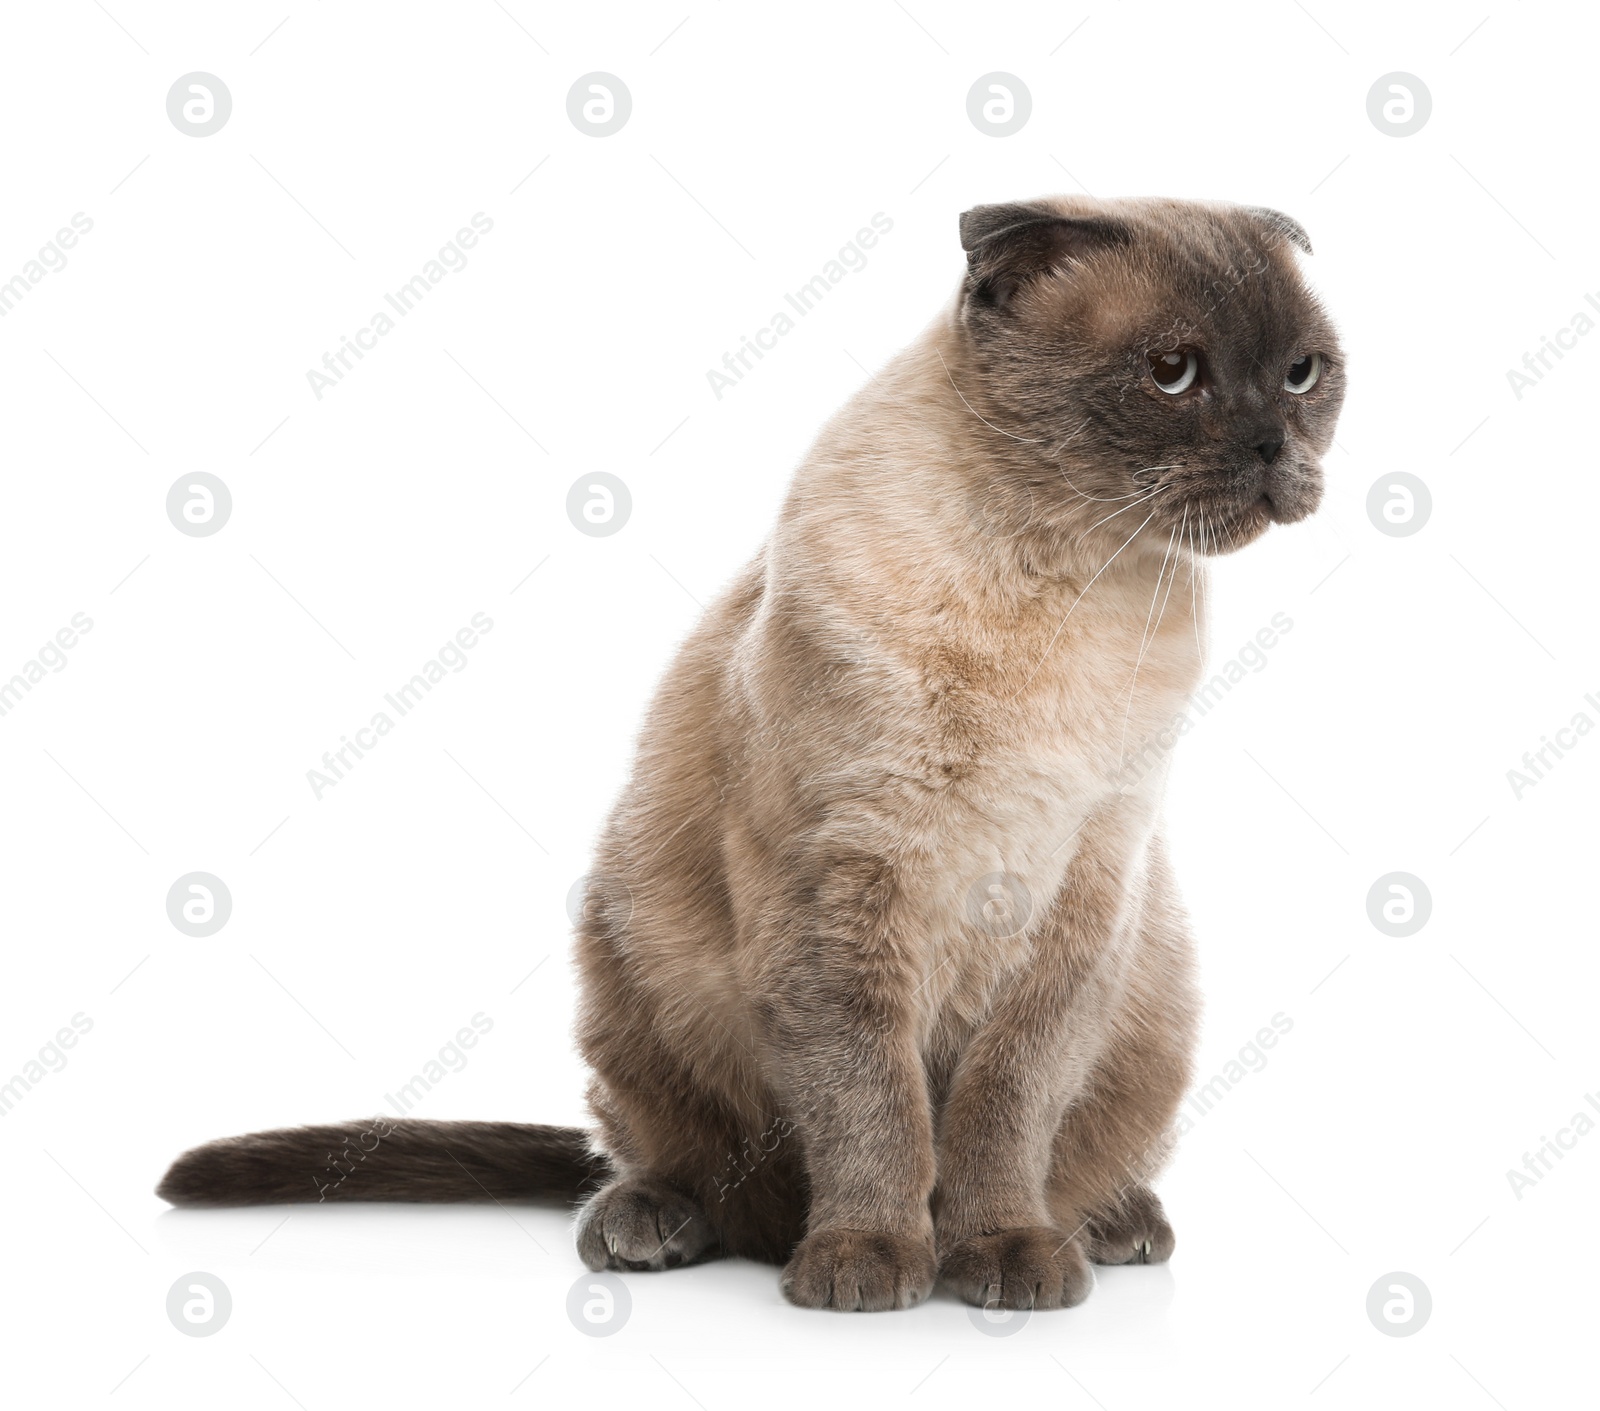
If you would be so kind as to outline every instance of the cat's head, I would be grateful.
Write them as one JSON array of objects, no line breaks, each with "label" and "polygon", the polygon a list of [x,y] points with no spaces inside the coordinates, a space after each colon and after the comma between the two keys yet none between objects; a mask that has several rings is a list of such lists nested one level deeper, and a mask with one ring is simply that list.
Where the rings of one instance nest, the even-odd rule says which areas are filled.
[{"label": "cat's head", "polygon": [[1314,512],[1322,495],[1321,457],[1330,445],[1345,389],[1344,362],[1333,325],[1300,276],[1298,257],[1312,248],[1303,228],[1285,215],[1263,208],[1154,199],[1065,198],[974,208],[961,217],[960,231],[969,266],[955,314],[962,341],[957,391],[1008,442],[1006,460],[1025,482],[1002,487],[1003,496],[1025,497],[1032,526],[1088,531],[1125,540],[1144,524],[1147,541],[1180,543],[1204,552],[1226,552],[1260,535],[1271,522],[1290,523]]}]

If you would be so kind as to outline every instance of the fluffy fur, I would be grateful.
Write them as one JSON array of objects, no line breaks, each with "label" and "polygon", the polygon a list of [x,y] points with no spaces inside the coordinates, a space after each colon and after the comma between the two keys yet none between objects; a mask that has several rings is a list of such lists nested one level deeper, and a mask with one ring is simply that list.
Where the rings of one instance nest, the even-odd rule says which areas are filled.
[{"label": "fluffy fur", "polygon": [[[964,1299],[1009,1307],[1067,1307],[1092,1287],[1089,1263],[1165,1259],[1174,1239],[1152,1188],[1189,1073],[1198,1007],[1188,933],[1159,832],[1168,729],[1201,677],[1205,560],[1314,510],[1345,382],[1336,334],[1296,268],[1305,232],[1276,211],[1172,201],[1059,199],[968,211],[960,226],[969,268],[952,306],[835,417],[798,472],[773,537],[686,642],[647,715],[632,776],[600,840],[577,940],[584,995],[578,1038],[592,1069],[593,1150],[571,1129],[400,1122],[324,1198],[429,1198],[584,1193],[578,1250],[592,1268],[656,1269],[724,1253],[782,1263],[785,1294],[802,1306],[875,1309],[914,1305],[941,1279]],[[216,1142],[179,1158],[160,1191],[179,1204],[317,1198],[323,1151],[359,1125]],[[1178,396],[1162,389],[1163,369],[1194,354],[1198,375]],[[1295,394],[1284,378],[1316,353],[1316,384]]]}]

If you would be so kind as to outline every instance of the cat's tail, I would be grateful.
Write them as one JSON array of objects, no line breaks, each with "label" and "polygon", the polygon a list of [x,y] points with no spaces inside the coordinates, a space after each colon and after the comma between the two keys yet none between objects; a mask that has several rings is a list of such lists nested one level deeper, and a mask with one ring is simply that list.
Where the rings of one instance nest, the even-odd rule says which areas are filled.
[{"label": "cat's tail", "polygon": [[155,1193],[176,1206],[233,1206],[331,1201],[399,1201],[432,1202],[523,1200],[537,1196],[579,1201],[610,1176],[610,1163],[590,1146],[590,1134],[580,1128],[493,1122],[375,1119],[270,1131],[211,1141],[176,1158]]}]

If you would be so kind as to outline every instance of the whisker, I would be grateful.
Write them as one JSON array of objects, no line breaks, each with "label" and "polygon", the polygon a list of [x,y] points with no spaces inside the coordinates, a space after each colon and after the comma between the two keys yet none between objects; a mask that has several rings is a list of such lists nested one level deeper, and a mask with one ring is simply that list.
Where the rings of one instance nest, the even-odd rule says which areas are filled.
[{"label": "whisker", "polygon": [[[1199,575],[1198,552],[1194,547],[1193,534],[1191,530],[1191,561],[1190,565],[1191,587],[1191,612],[1198,658],[1204,663],[1204,650],[1201,642],[1198,609],[1198,579]],[[1197,515],[1203,517],[1203,510],[1197,507]]]},{"label": "whisker", "polygon": [[[1125,752],[1127,729],[1136,692],[1137,678],[1149,645],[1153,643],[1177,577],[1177,563],[1173,556],[1173,550],[1180,527],[1175,527],[1169,535],[1169,541],[1158,574],[1138,653],[1129,686],[1127,703],[1119,746],[1119,758]],[[1156,614],[1156,599],[1161,593],[1161,586],[1169,559],[1173,559],[1173,580],[1168,584],[1166,597],[1162,599],[1160,614]],[[1151,618],[1155,617],[1155,629],[1152,633]]]},{"label": "whisker", "polygon": [[1056,451],[1057,456],[1090,424],[1092,418],[1086,417],[1075,430],[1066,437]]},{"label": "whisker", "polygon": [[1150,514],[1109,558],[1085,585],[1069,607],[1031,674],[1007,701],[1015,700],[1036,676],[1056,644],[1070,616],[1089,589],[1159,511],[1153,509]]},{"label": "whisker", "polygon": [[1148,502],[1158,494],[1160,486],[1144,493],[1140,498],[1108,515],[1089,529],[1086,533],[1091,532],[1127,510]]},{"label": "whisker", "polygon": [[962,403],[972,415],[989,428],[1016,441],[1032,444],[1040,444],[1040,438],[1023,438],[992,424],[973,408],[956,385],[946,363],[938,349],[933,350],[943,366],[951,386]]},{"label": "whisker", "polygon": [[[1155,631],[1150,639],[1153,644],[1164,616],[1165,608],[1176,584],[1180,554],[1174,543],[1173,562],[1173,577],[1167,588],[1167,593],[1163,598],[1162,605],[1157,617]],[[1183,521],[1180,525],[1179,532],[1184,532],[1187,522],[1187,507],[1185,507]]]},{"label": "whisker", "polygon": [[1168,545],[1158,572],[1156,587],[1141,637],[1140,649],[1136,659],[1135,676],[1145,653],[1147,643],[1150,639],[1151,620],[1156,616],[1156,599],[1160,593],[1160,586],[1164,578],[1167,564],[1171,558],[1173,546],[1178,531],[1175,527],[1169,535]]},{"label": "whisker", "polygon": [[1147,492],[1137,489],[1126,495],[1103,497],[1091,495],[1077,487],[1067,475],[1063,467],[1058,464],[1058,470],[1064,480],[1078,495],[1087,500],[1104,503],[1113,503],[1134,498]]},{"label": "whisker", "polygon": [[1089,425],[1088,418],[1068,437],[1056,451],[1057,467],[1064,481],[1082,498],[1096,502],[1111,503],[1134,498],[1143,492],[1137,488],[1126,495],[1101,497],[1088,494],[1075,484],[1067,474],[1064,467],[1060,463],[1060,456],[1070,442]]}]

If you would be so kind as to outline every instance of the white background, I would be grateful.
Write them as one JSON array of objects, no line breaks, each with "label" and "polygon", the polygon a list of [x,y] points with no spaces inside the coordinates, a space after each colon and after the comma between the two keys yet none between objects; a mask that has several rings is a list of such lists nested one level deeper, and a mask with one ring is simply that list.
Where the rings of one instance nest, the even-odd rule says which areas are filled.
[{"label": "white background", "polygon": [[[329,1407],[524,1402],[730,1407],[843,1395],[926,1406],[1035,1394],[1067,1407],[1541,1405],[1591,1389],[1597,1131],[1518,1200],[1506,1175],[1600,1090],[1590,858],[1599,739],[1591,735],[1518,800],[1505,773],[1600,690],[1593,626],[1594,404],[1600,337],[1587,338],[1518,401],[1505,374],[1599,293],[1592,90],[1600,33],[1575,7],[1279,4],[1071,7],[872,0],[859,5],[309,6],[109,4],[8,8],[2,281],[82,211],[94,229],[0,321],[5,481],[0,677],[9,677],[79,611],[95,626],[0,724],[6,890],[1,1077],[17,1072],[77,1012],[94,1027],[4,1118],[6,1385],[51,1405]],[[1293,1029],[1187,1136],[1162,1189],[1180,1241],[1170,1267],[1103,1271],[1090,1302],[992,1339],[946,1296],[901,1315],[827,1316],[784,1305],[773,1269],[730,1263],[630,1279],[632,1318],[608,1340],[581,1336],[564,1310],[580,1268],[560,1211],[390,1208],[171,1213],[150,1192],[169,1157],[199,1139],[372,1112],[477,1012],[494,1027],[416,1115],[583,1121],[565,898],[624,774],[640,713],[676,642],[765,536],[791,470],[826,417],[944,304],[962,271],[956,216],[974,203],[1080,190],[1242,200],[1286,209],[1312,232],[1311,274],[1344,331],[1351,385],[1321,514],[1218,566],[1211,643],[1220,662],[1282,611],[1293,629],[1180,747],[1168,806],[1173,847],[1203,954],[1208,1077],[1279,1012]],[[305,774],[478,611],[494,621],[468,662],[319,801]],[[495,223],[460,269],[319,402],[305,375],[480,210]],[[868,260],[720,402],[704,376],[879,211],[894,223]],[[227,1282],[234,1312],[215,1337],[180,1337],[163,1311],[173,1280],[199,1269]],[[567,487],[594,470],[621,476],[635,504],[622,533],[587,539],[565,517]],[[167,921],[168,887],[197,869],[225,879],[235,909],[221,933],[193,940]],[[168,486],[202,470],[231,487],[233,516],[214,538],[185,538],[165,517]],[[614,137],[585,136],[566,117],[568,87],[594,69],[623,78],[634,112]],[[1434,904],[1425,929],[1395,940],[1368,922],[1367,889],[1392,870],[1423,878]],[[1432,519],[1410,538],[1380,534],[1364,508],[1374,481],[1404,469],[1431,487]],[[1000,140],[968,121],[966,92],[990,70],[1019,75],[1034,98],[1029,124]],[[1365,1314],[1368,1288],[1392,1270],[1423,1280],[1434,1312],[1416,1336],[1383,1337]],[[199,69],[227,83],[234,112],[215,136],[182,135],[164,109],[173,81]],[[1392,70],[1420,76],[1434,99],[1426,127],[1397,139],[1368,120],[1367,90]]]}]

